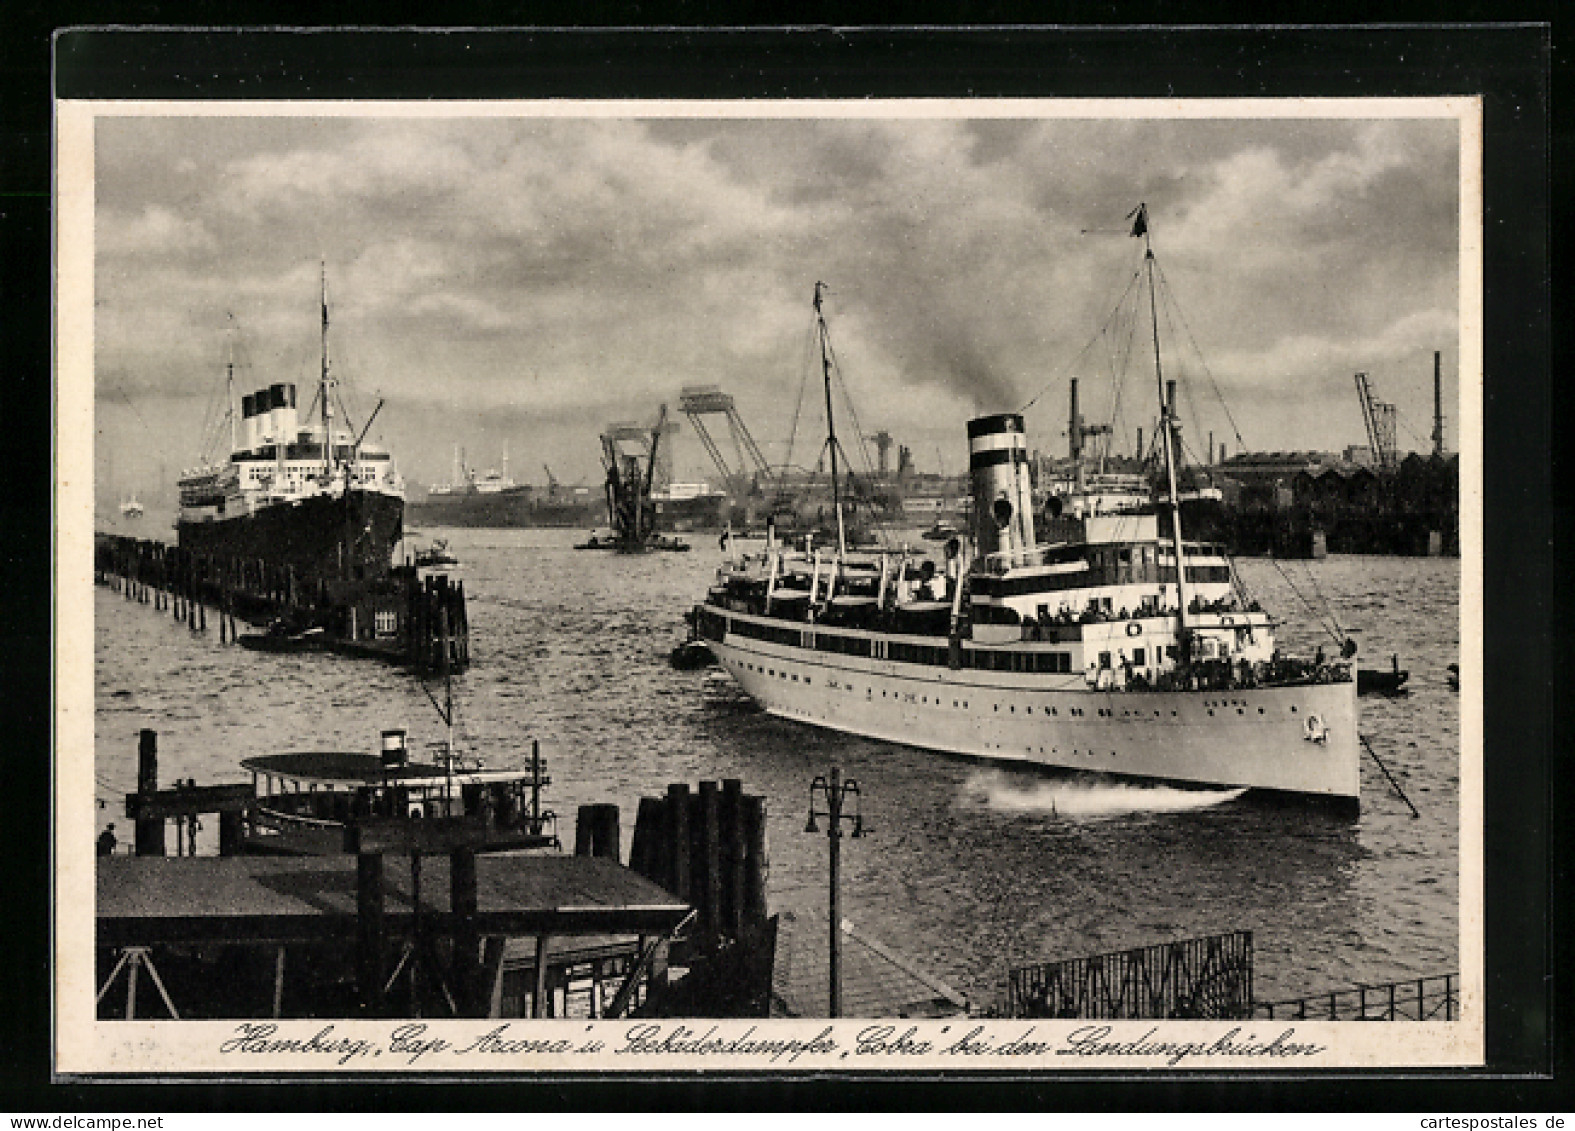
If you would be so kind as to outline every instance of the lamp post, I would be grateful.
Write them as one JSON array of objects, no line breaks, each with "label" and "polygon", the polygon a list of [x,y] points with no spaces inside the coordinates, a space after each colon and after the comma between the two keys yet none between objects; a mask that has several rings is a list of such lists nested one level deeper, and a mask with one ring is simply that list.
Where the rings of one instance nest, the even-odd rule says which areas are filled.
[{"label": "lamp post", "polygon": [[[840,853],[841,825],[844,818],[852,821],[851,837],[860,838],[868,831],[864,827],[860,810],[860,790],[855,780],[841,781],[839,768],[832,767],[829,777],[817,776],[810,785],[810,810],[805,832],[818,833],[817,817],[828,818],[827,834],[829,839],[829,905],[830,919],[829,960],[829,1017],[841,1017],[841,946]],[[852,813],[846,812],[850,797]],[[817,808],[818,800],[825,808]]]}]

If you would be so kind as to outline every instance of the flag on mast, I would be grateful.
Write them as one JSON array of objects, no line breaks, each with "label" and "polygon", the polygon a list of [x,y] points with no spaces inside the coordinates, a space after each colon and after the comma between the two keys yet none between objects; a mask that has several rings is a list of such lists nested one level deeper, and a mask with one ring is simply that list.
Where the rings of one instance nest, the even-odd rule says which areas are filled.
[{"label": "flag on mast", "polygon": [[1130,233],[1131,237],[1142,237],[1147,233],[1146,204],[1141,204],[1129,215],[1128,219],[1135,219]]}]

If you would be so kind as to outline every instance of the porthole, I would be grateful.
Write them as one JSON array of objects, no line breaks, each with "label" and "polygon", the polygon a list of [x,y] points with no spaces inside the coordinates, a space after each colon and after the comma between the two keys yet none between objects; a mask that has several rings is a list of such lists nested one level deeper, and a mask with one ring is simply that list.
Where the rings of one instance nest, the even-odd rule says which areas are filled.
[{"label": "porthole", "polygon": [[1215,714],[1215,712],[1211,707],[1208,711],[1208,715],[1212,718]]}]

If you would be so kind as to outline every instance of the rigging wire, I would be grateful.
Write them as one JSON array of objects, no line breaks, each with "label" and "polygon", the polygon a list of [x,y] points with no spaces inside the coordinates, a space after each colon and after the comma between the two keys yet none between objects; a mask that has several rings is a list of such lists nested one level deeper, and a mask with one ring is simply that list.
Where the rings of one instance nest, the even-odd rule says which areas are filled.
[{"label": "rigging wire", "polygon": [[[1123,308],[1129,292],[1139,283],[1142,273],[1140,268],[1135,270],[1122,265],[1117,281],[1126,280],[1118,289],[1114,283],[1109,289],[1109,293],[1118,295],[1113,303],[1107,302],[1103,308],[1112,310],[1104,325],[1093,335],[1068,366],[1052,376],[1038,392],[1017,411],[1021,413],[1032,407],[1047,394],[1063,375],[1076,371],[1077,365],[1108,327],[1111,320],[1119,314]],[[1099,231],[1094,229],[1085,229],[1082,234]]]},{"label": "rigging wire", "polygon": [[1168,305],[1174,305],[1182,329],[1198,358],[1202,368],[1230,426],[1239,448],[1245,451],[1246,445],[1239,427],[1208,364],[1196,342],[1196,338],[1179,305],[1176,301],[1163,269],[1156,259],[1156,267]]}]

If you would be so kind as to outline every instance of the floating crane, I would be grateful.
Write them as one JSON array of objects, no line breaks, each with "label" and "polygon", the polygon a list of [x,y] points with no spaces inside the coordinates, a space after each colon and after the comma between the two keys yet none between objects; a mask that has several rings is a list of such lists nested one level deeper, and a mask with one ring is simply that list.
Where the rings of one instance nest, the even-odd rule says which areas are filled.
[{"label": "floating crane", "polygon": [[[667,405],[662,404],[654,427],[648,431],[635,424],[621,423],[608,425],[601,438],[606,476],[605,487],[610,522],[615,532],[614,548],[627,552],[637,552],[652,546],[663,549],[688,549],[687,545],[676,543],[670,545],[654,537],[655,512],[651,500],[663,435],[671,434],[676,428],[667,421]],[[625,447],[634,444],[637,451],[629,452]]]},{"label": "floating crane", "polygon": [[1367,372],[1357,372],[1354,377],[1370,446],[1380,470],[1391,470],[1397,463],[1396,429],[1396,408],[1393,404],[1380,401],[1374,397]]}]

